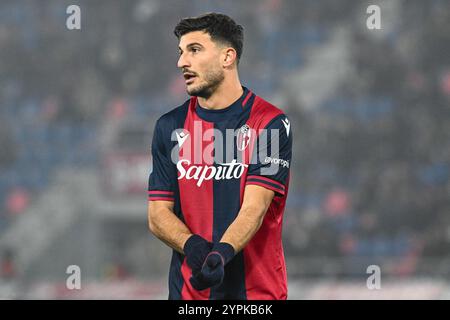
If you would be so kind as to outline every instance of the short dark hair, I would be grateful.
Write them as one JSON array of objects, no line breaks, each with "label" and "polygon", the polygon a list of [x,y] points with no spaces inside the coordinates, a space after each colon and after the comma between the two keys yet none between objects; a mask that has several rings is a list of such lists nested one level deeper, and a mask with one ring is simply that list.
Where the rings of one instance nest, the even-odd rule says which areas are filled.
[{"label": "short dark hair", "polygon": [[233,19],[226,15],[217,13],[208,13],[197,17],[191,17],[182,19],[177,25],[174,30],[175,36],[179,39],[185,34],[196,31],[203,31],[209,34],[213,41],[225,42],[236,50],[237,56],[237,60],[239,63],[243,50],[243,27],[237,24]]}]

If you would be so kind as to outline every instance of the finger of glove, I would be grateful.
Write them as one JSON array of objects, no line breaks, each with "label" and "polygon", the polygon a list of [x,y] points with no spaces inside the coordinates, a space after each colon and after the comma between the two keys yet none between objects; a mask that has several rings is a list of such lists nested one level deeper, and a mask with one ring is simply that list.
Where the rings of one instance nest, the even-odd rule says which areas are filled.
[{"label": "finger of glove", "polygon": [[199,291],[204,290],[210,287],[209,284],[202,281],[199,272],[199,274],[190,277],[190,282],[193,288]]},{"label": "finger of glove", "polygon": [[223,266],[219,265],[218,267],[214,268],[209,268],[205,266],[202,270],[200,274],[201,276],[202,282],[207,283],[212,286],[219,284],[223,281],[224,273],[224,271]]},{"label": "finger of glove", "polygon": [[212,269],[205,265],[200,272],[194,273],[190,280],[191,285],[197,290],[203,290],[211,287],[216,286],[222,283],[224,276],[224,271],[223,267],[220,263],[218,267]]},{"label": "finger of glove", "polygon": [[193,276],[190,278],[190,282],[193,288],[199,291],[207,289],[218,285],[222,283],[222,282],[219,277],[219,280],[207,279],[209,280],[202,280],[197,276]]}]

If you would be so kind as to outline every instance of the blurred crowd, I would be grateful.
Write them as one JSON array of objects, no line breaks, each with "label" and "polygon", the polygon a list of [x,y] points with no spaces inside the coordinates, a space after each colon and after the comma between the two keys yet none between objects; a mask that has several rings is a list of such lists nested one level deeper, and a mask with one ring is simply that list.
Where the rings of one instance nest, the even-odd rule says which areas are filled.
[{"label": "blurred crowd", "polygon": [[[322,274],[327,267],[316,263],[322,257],[333,257],[340,261],[332,274],[349,275],[365,273],[365,266],[380,263],[393,275],[448,274],[448,250],[450,243],[450,103],[450,18],[449,1],[403,1],[399,9],[400,15],[393,28],[382,37],[375,37],[355,21],[352,25],[352,57],[354,72],[315,113],[300,112],[296,128],[299,189],[294,198],[295,204],[291,210],[297,211],[300,205],[299,214],[288,214],[286,226],[288,252],[297,254],[301,257],[295,267],[306,273]],[[302,258],[312,257],[309,269]]]},{"label": "blurred crowd", "polygon": [[[225,12],[245,26],[246,37],[240,71],[242,83],[267,99],[281,91],[286,74],[301,70],[308,62],[307,50],[325,43],[335,27],[344,26],[350,30],[352,73],[325,102],[311,111],[288,97],[289,105],[284,106],[294,125],[294,154],[290,192],[285,220],[284,233],[286,255],[298,262],[292,272],[324,274],[324,266],[307,263],[321,257],[335,258],[342,262],[339,273],[353,273],[349,262],[359,259],[396,258],[391,270],[395,274],[420,274],[426,258],[445,258],[450,242],[450,109],[450,6],[448,1],[400,1],[398,21],[380,37],[374,37],[360,20],[365,17],[364,6],[353,1],[294,1],[276,0],[233,2],[196,0],[77,1],[81,8],[81,30],[68,30],[65,26],[67,1],[6,1],[0,5],[0,233],[7,229],[52,182],[52,173],[64,167],[97,168],[102,159],[98,130],[107,123],[132,118],[147,119],[150,127],[158,116],[187,99],[183,80],[176,68],[177,44],[171,30],[181,17],[215,10]],[[4,252],[2,274],[13,274],[10,261],[14,253]],[[141,145],[142,151],[149,150],[151,135],[147,145]]]}]

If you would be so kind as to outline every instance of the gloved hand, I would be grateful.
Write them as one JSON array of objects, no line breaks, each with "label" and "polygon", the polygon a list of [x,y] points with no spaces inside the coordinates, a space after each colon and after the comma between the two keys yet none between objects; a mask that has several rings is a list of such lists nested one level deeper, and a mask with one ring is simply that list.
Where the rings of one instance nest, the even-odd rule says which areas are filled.
[{"label": "gloved hand", "polygon": [[213,246],[213,243],[208,241],[202,237],[196,234],[194,234],[187,240],[184,246],[183,250],[186,256],[186,260],[187,264],[192,270],[193,274],[200,272],[205,259],[210,252]]},{"label": "gloved hand", "polygon": [[222,283],[224,276],[224,268],[227,263],[234,257],[235,253],[234,248],[228,243],[222,242],[215,244],[211,251],[207,256],[200,271],[196,273],[194,273],[190,280],[191,285],[197,290],[202,290],[219,285]]}]

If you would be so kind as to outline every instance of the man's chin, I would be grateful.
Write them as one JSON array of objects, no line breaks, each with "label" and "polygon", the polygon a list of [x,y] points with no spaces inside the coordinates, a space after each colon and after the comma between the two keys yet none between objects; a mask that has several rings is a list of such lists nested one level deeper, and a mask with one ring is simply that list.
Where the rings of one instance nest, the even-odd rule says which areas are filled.
[{"label": "man's chin", "polygon": [[190,88],[189,85],[186,90],[187,90],[187,93],[191,96],[200,97],[204,97],[208,96],[207,90],[206,88],[198,87],[194,87]]},{"label": "man's chin", "polygon": [[186,89],[186,93],[187,91],[188,95],[193,96],[197,96],[197,90],[195,88],[191,88],[187,87]]},{"label": "man's chin", "polygon": [[216,91],[218,87],[222,82],[223,81],[217,81],[215,82],[211,81],[210,83],[206,82],[203,83],[196,86],[191,85],[191,86],[188,85],[186,89],[188,94],[192,96],[200,97],[206,99],[210,98],[212,94]]}]

